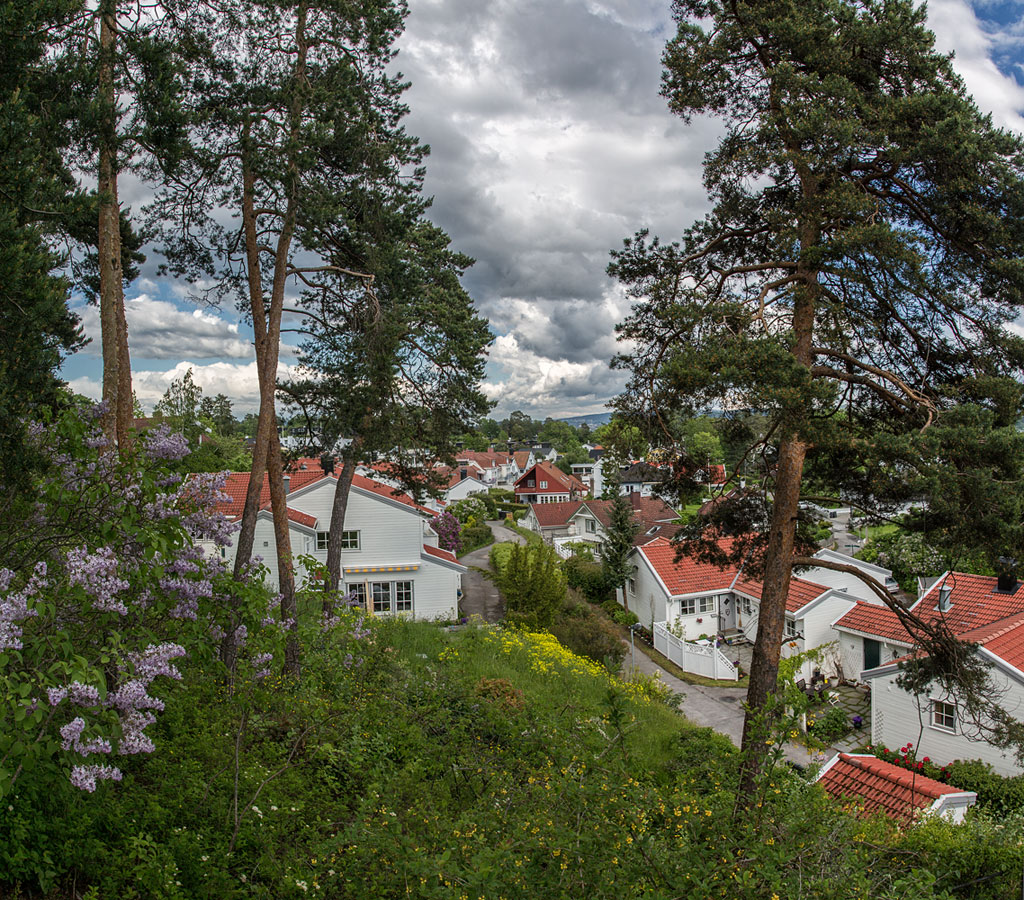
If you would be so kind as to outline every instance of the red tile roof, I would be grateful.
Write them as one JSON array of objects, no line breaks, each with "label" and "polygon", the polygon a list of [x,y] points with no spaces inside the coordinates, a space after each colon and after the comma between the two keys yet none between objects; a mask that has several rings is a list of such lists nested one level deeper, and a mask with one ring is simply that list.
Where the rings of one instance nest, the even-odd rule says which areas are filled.
[{"label": "red tile roof", "polygon": [[582,505],[582,501],[566,501],[564,502],[531,504],[531,508],[541,527],[556,527],[566,525],[571,517]]},{"label": "red tile roof", "polygon": [[483,468],[495,468],[509,462],[511,458],[507,452],[495,451],[488,451],[484,452],[476,451],[463,451],[456,455],[456,462],[464,460],[475,462]]},{"label": "red tile roof", "polygon": [[[626,495],[633,512],[633,518],[638,528],[633,544],[644,544],[649,542],[653,536],[647,534],[654,526],[660,526],[659,531],[662,536],[670,537],[677,529],[664,527],[678,518],[678,514],[662,498],[652,497],[641,497],[637,491]],[[606,530],[611,527],[611,509],[614,501],[606,500],[588,500],[583,503],[603,525]]]},{"label": "red tile roof", "polygon": [[[250,477],[250,472],[228,473],[224,491],[230,499],[219,507],[222,512],[230,518],[236,518],[242,514]],[[403,504],[425,514],[433,516],[433,511],[415,502],[409,495],[369,478],[356,474],[353,478],[353,486]],[[299,489],[329,477],[336,481],[336,474],[325,476],[317,460],[316,467],[289,471],[289,495]],[[269,475],[264,473],[260,499],[260,509],[269,509],[270,500]]]},{"label": "red tile roof", "polygon": [[458,561],[455,555],[450,551],[430,545],[424,544],[423,547],[427,554],[446,561],[458,564]]},{"label": "red tile roof", "polygon": [[[587,488],[580,480],[569,474],[563,472],[548,462],[539,462],[519,478],[515,484],[515,492],[522,494],[568,493],[575,492],[582,494],[587,493]],[[536,487],[526,487],[526,479],[532,476],[535,480]],[[543,480],[548,482],[548,488],[541,488],[539,483]]]},{"label": "red tile roof", "polygon": [[316,517],[289,507],[287,511],[287,515],[289,519],[307,527],[314,528],[318,521]]},{"label": "red tile roof", "polygon": [[[942,612],[937,609],[938,590],[944,579],[939,580],[926,594],[911,607],[915,614],[928,623],[943,620],[953,633],[961,639],[982,643],[995,653],[997,647],[1024,664],[1024,650],[1018,651],[1006,633],[1013,630],[1019,639],[1021,634],[1012,623],[1017,620],[1024,621],[1024,584],[1018,585],[1013,594],[996,592],[997,578],[955,572],[946,581],[952,585],[949,610]],[[876,637],[909,645],[914,641],[895,613],[886,607],[858,602],[854,608],[836,622],[836,626]],[[1018,664],[1007,659],[1013,666]]]},{"label": "red tile roof", "polygon": [[818,780],[832,797],[854,797],[862,800],[864,812],[868,814],[880,811],[903,824],[912,821],[918,812],[932,806],[936,800],[946,795],[963,793],[959,788],[939,782],[877,758],[872,755],[840,753],[835,762],[822,772]]},{"label": "red tile roof", "polygon": [[517,466],[520,470],[524,469],[527,465],[532,451],[526,450],[524,451],[516,451],[513,453],[513,457]]},{"label": "red tile roof", "polygon": [[[725,569],[684,556],[676,563],[676,547],[668,539],[660,537],[639,547],[639,552],[646,557],[673,596],[727,590],[735,583],[735,589],[761,600],[762,585],[755,581],[737,577],[737,566],[729,566]],[[800,578],[792,578],[786,605],[787,612],[796,612],[829,589]],[[722,545],[727,548],[729,541],[725,540]]]}]

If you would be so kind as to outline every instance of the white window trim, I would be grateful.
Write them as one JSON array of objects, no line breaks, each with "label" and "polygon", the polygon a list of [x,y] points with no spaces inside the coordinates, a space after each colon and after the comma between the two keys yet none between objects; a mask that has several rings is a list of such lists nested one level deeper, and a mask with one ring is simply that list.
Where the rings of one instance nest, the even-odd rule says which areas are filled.
[{"label": "white window trim", "polygon": [[[928,716],[929,727],[941,732],[948,734],[957,734],[956,727],[957,715],[956,704],[949,701],[949,699],[929,698],[929,718]],[[952,712],[953,725],[949,726],[936,723],[936,713],[939,711],[936,706],[940,705],[951,708]]]},{"label": "white window trim", "polygon": [[[709,596],[699,596],[680,599],[680,615],[690,615],[692,616],[710,614],[715,612],[717,607],[716,603],[717,597],[713,595]],[[693,609],[687,609],[692,603]]]},{"label": "white window trim", "polygon": [[[415,615],[415,582],[411,580],[401,581],[370,581],[368,594],[373,615],[389,615],[404,614]],[[388,609],[378,609],[374,593],[374,587],[380,585],[386,585],[388,589]],[[398,584],[408,585],[408,596],[409,607],[405,609],[398,609]]]}]

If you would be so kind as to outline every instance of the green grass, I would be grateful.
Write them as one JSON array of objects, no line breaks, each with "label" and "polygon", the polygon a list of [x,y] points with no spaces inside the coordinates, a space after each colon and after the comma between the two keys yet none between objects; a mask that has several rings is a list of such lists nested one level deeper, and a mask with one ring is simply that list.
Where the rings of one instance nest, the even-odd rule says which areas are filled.
[{"label": "green grass", "polygon": [[501,523],[507,528],[525,538],[528,544],[542,544],[543,540],[542,536],[536,532],[526,528],[506,519]]}]

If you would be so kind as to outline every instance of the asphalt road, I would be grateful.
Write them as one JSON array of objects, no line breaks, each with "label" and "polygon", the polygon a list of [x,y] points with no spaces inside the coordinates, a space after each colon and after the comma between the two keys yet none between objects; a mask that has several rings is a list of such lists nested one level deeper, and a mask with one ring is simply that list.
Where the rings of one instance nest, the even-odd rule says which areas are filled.
[{"label": "asphalt road", "polygon": [[[477,569],[491,571],[489,557],[491,547],[487,546],[471,552],[459,558],[459,562],[468,568],[462,579],[463,596],[460,601],[460,615],[469,618],[477,616],[487,623],[498,623],[504,616],[504,601],[493,581]],[[507,528],[497,521],[486,522],[494,535],[496,542],[504,542],[527,543],[523,537]]]}]

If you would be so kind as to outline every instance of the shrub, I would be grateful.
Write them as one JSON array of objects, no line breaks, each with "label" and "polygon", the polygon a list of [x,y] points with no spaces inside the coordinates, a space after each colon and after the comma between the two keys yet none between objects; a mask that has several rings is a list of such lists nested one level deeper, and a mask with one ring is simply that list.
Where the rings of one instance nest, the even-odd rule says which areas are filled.
[{"label": "shrub", "polygon": [[1001,816],[1024,809],[1024,776],[1006,777],[997,774],[988,763],[977,760],[956,760],[946,768],[946,782],[963,790],[976,792],[978,796],[978,805],[988,809],[993,813]]},{"label": "shrub", "polygon": [[816,717],[808,716],[808,731],[813,737],[826,743],[830,743],[846,734],[851,729],[845,711],[837,707],[832,707],[825,713]]},{"label": "shrub", "polygon": [[488,545],[494,541],[494,536],[489,526],[482,522],[476,524],[464,526],[460,533],[460,539],[462,547],[461,553],[464,554]]},{"label": "shrub", "polygon": [[621,666],[626,650],[620,634],[607,620],[587,604],[569,601],[564,607],[558,620],[550,628],[550,632],[566,647],[575,653],[601,663],[607,662],[617,671]]},{"label": "shrub", "polygon": [[600,564],[583,558],[574,556],[562,563],[568,585],[580,591],[587,600],[593,603],[601,603],[609,599],[611,591]]},{"label": "shrub", "polygon": [[542,543],[527,545],[511,545],[509,551],[496,555],[498,544],[492,552],[492,558],[497,576],[497,583],[506,601],[507,618],[528,627],[547,627],[551,622],[558,608],[564,603],[566,595],[566,582],[559,565],[557,555],[553,548]]}]

